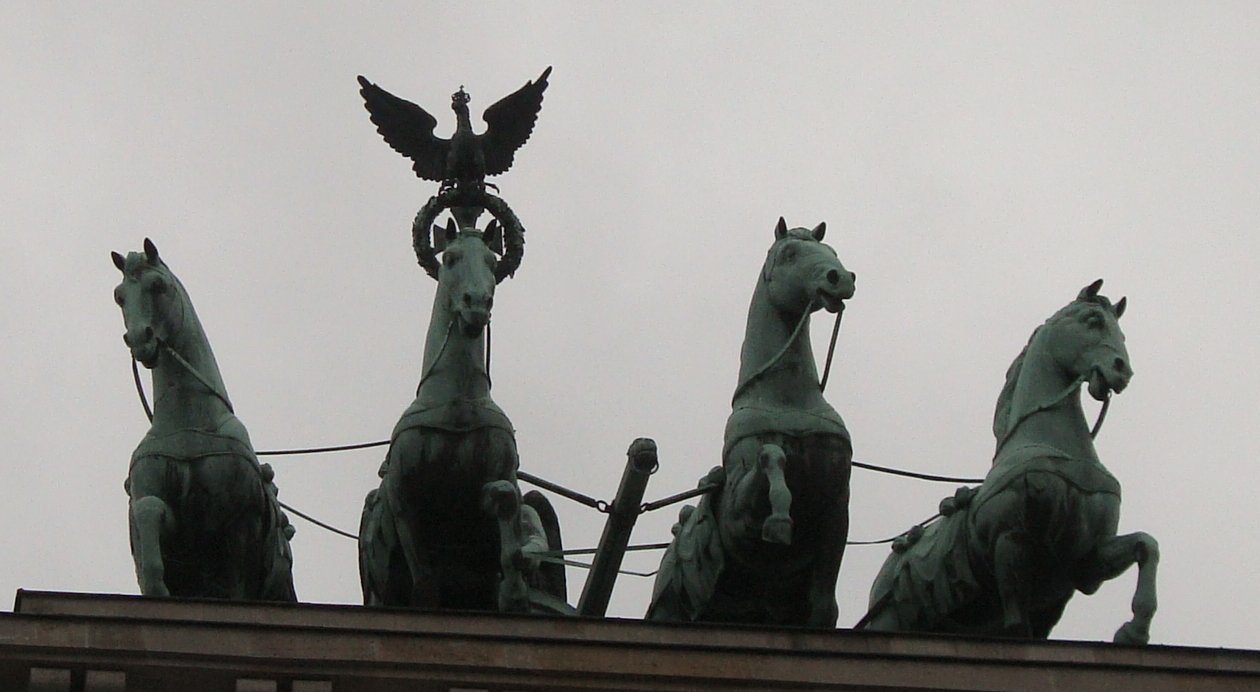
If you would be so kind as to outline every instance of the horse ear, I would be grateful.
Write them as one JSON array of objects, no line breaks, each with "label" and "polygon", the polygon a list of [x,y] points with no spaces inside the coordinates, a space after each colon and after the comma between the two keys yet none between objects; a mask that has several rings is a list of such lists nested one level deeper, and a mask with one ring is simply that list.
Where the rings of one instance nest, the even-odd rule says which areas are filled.
[{"label": "horse ear", "polygon": [[160,261],[158,250],[153,242],[149,238],[145,238],[143,245],[145,254],[150,263],[155,264]]},{"label": "horse ear", "polygon": [[1078,300],[1091,300],[1097,297],[1099,291],[1103,284],[1103,279],[1100,278],[1081,290],[1081,291],[1078,295]]},{"label": "horse ear", "polygon": [[813,229],[812,234],[814,239],[821,242],[825,236],[826,228],[826,222],[821,222]]},{"label": "horse ear", "polygon": [[435,223],[432,227],[432,244],[435,252],[441,252],[445,249],[446,243],[446,237],[444,229]]},{"label": "horse ear", "polygon": [[1114,313],[1117,320],[1121,318],[1125,311],[1127,306],[1127,296],[1120,299],[1114,306]]},{"label": "horse ear", "polygon": [[781,215],[775,228],[775,234],[776,240],[781,239],[787,234],[787,228],[785,220]]},{"label": "horse ear", "polygon": [[111,252],[111,257],[114,264],[120,271],[123,271],[125,267],[125,260],[123,256],[117,252]]},{"label": "horse ear", "polygon": [[501,226],[499,224],[497,220],[492,220],[487,227],[483,235],[483,240],[490,249],[498,255],[502,255],[504,251],[504,246]]}]

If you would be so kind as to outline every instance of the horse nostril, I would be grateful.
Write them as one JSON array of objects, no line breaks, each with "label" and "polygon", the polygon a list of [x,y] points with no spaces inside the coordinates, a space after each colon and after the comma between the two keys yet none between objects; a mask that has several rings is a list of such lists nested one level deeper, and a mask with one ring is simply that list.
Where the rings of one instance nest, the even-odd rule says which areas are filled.
[{"label": "horse nostril", "polygon": [[849,272],[850,276],[850,281],[854,283],[856,282],[856,273],[854,272]]},{"label": "horse nostril", "polygon": [[827,272],[826,277],[828,282],[833,285],[838,284],[840,280],[840,276],[838,270],[832,269]]},{"label": "horse nostril", "polygon": [[1122,373],[1126,371],[1127,367],[1126,363],[1124,359],[1119,357],[1116,357],[1113,365],[1115,370]]},{"label": "horse nostril", "polygon": [[125,332],[122,337],[125,344],[130,347],[132,345],[129,333]]}]

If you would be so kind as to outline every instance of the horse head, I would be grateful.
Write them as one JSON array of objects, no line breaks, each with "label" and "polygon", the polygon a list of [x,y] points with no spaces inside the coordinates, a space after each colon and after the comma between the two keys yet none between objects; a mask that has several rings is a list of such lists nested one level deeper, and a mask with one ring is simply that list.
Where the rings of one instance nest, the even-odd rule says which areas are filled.
[{"label": "horse head", "polygon": [[798,315],[824,308],[833,314],[843,309],[843,301],[853,297],[855,286],[855,274],[845,269],[832,248],[822,242],[826,228],[825,222],[818,224],[814,229],[798,228],[789,229],[781,216],[775,229],[775,240],[768,252],[761,275],[772,305],[781,312]]},{"label": "horse head", "polygon": [[159,256],[157,248],[150,239],[144,239],[144,253],[131,252],[125,257],[115,251],[111,253],[113,264],[123,273],[123,281],[114,289],[114,299],[121,309],[126,330],[123,337],[134,358],[147,368],[152,368],[157,364],[163,343],[168,345],[184,326],[185,315],[184,298],[179,283]]},{"label": "horse head", "polygon": [[[445,227],[432,226],[433,244],[417,242],[416,249],[418,258],[428,274],[437,280],[445,311],[450,315],[464,335],[470,338],[479,336],[489,323],[496,285],[512,274],[519,265],[523,241],[520,237],[505,238],[505,231],[496,218],[482,232],[476,228],[475,221],[480,209],[457,207],[451,210],[455,219],[449,219]],[[506,233],[520,235],[520,231],[509,228]],[[503,251],[506,239],[508,250]]]},{"label": "horse head", "polygon": [[1052,317],[1045,335],[1047,349],[1058,364],[1074,379],[1087,381],[1090,396],[1102,402],[1113,392],[1118,393],[1126,388],[1133,374],[1119,321],[1127,304],[1127,297],[1114,304],[1098,292],[1103,282],[1099,279],[1080,291],[1076,300]]},{"label": "horse head", "polygon": [[[1119,321],[1127,306],[1127,297],[1114,303],[1098,293],[1104,281],[1100,279],[1082,289],[1074,301],[1058,311],[1032,333],[1028,343],[1009,368],[1005,385],[999,398],[994,421],[994,432],[1000,445],[1023,419],[1054,404],[1078,389],[1082,382],[1087,383],[1090,396],[1103,402],[1113,393],[1119,393],[1126,388],[1133,374]],[[1037,361],[1042,367],[1025,367]]]}]

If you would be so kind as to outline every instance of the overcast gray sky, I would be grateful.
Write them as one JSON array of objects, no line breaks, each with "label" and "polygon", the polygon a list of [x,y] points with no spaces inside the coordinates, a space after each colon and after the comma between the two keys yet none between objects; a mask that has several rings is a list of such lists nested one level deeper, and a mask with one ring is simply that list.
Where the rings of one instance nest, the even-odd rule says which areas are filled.
[{"label": "overcast gray sky", "polygon": [[[1145,530],[1161,540],[1160,606],[1152,631],[1155,643],[1260,648],[1257,534],[1257,259],[1260,255],[1260,10],[1252,3],[1078,3],[556,4],[337,5],[225,3],[5,3],[0,11],[0,256],[5,458],[0,468],[0,595],[21,588],[136,593],[122,486],[130,453],[147,428],[131,382],[108,252],[135,250],[150,236],[193,296],[238,411],[259,450],[385,438],[414,393],[434,285],[415,264],[408,228],[417,209],[434,190],[378,138],[357,95],[356,73],[428,108],[450,134],[449,93],[465,84],[475,113],[554,65],[536,133],[498,184],[528,230],[524,265],[495,297],[494,396],[515,423],[523,469],[606,499],[613,495],[631,439],[655,437],[663,465],[646,492],[649,500],[689,488],[719,457],[749,296],[778,216],[799,227],[828,222],[828,239],[860,280],[842,329],[828,397],[849,423],[857,459],[942,474],[983,475],[992,456],[991,413],[1007,367],[1035,327],[1098,276],[1107,295],[1131,299],[1124,323],[1136,378],[1113,405],[1099,442],[1100,456],[1124,486],[1121,531]],[[352,531],[383,454],[375,451],[275,460],[283,500]],[[953,487],[853,472],[852,539],[884,538],[931,514]],[[295,585],[303,601],[353,603],[360,599],[354,543],[297,521]],[[1105,640],[1128,616],[1134,571],[1071,604],[1054,637]],[[857,621],[886,548],[851,547],[840,574],[841,625]],[[567,546],[593,546],[604,517],[558,498]],[[610,614],[638,618],[647,606],[651,580],[622,577]],[[667,540],[676,507],[642,517],[635,542]],[[628,558],[629,569],[655,569],[656,553]],[[812,332],[820,356],[830,328],[820,319]],[[585,574],[570,571],[573,601]]]}]

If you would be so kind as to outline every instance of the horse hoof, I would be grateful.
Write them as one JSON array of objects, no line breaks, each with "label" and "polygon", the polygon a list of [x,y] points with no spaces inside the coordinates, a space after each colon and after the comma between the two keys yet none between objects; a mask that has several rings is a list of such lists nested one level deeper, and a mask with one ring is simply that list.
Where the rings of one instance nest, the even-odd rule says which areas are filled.
[{"label": "horse hoof", "polygon": [[1128,645],[1145,645],[1149,643],[1149,631],[1145,628],[1140,627],[1131,622],[1127,622],[1117,630],[1113,638],[1113,643]]},{"label": "horse hoof", "polygon": [[786,545],[790,545],[792,541],[792,533],[793,523],[790,517],[770,517],[763,522],[762,533],[762,540],[771,543]]}]

